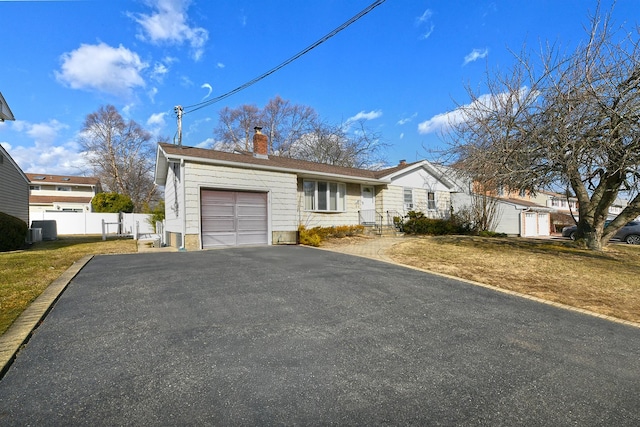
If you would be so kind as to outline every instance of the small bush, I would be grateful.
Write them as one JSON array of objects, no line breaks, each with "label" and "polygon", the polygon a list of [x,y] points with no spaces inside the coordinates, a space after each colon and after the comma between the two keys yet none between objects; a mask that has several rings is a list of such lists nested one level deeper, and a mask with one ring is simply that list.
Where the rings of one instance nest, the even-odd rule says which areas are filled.
[{"label": "small bush", "polygon": [[311,246],[319,246],[324,239],[331,238],[339,238],[350,237],[364,233],[364,226],[360,225],[348,225],[324,227],[316,227],[309,229],[302,225],[298,229],[300,237],[300,244]]},{"label": "small bush", "polygon": [[402,224],[402,230],[406,233],[410,234],[431,235],[440,235],[463,234],[465,230],[453,217],[448,219],[439,219],[427,218],[422,212],[414,211],[409,211],[406,217],[407,218]]},{"label": "small bush", "polygon": [[16,217],[0,212],[0,251],[10,251],[22,248],[25,244],[27,235],[28,225],[22,220]]}]

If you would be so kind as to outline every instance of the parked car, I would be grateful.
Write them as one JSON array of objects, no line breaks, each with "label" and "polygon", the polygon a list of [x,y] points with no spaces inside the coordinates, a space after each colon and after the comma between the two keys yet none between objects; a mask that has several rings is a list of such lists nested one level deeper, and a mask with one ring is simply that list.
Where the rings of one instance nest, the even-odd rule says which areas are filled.
[{"label": "parked car", "polygon": [[[613,239],[621,240],[629,244],[640,244],[640,221],[635,220],[628,223],[624,226],[614,235]],[[570,238],[574,241],[576,237],[577,225],[572,226],[567,226],[562,229],[562,236]],[[605,227],[609,224],[610,220],[605,223]]]}]

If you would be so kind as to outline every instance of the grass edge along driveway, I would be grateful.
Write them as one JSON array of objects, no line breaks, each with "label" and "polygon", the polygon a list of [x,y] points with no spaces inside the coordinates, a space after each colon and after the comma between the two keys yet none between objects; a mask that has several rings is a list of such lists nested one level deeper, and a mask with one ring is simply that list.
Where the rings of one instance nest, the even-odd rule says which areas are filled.
[{"label": "grass edge along driveway", "polygon": [[100,236],[60,236],[57,240],[38,242],[23,250],[0,253],[0,336],[4,333],[18,317],[48,286],[74,263],[87,255],[126,253],[137,253],[137,245],[134,240],[123,238],[111,238],[103,242]]},{"label": "grass edge along driveway", "polygon": [[413,238],[394,246],[386,255],[397,263],[482,283],[624,320],[640,323],[640,246],[612,243],[604,252],[594,252],[580,248],[575,242],[556,240],[539,240],[519,238],[485,238],[469,236],[438,236]]}]

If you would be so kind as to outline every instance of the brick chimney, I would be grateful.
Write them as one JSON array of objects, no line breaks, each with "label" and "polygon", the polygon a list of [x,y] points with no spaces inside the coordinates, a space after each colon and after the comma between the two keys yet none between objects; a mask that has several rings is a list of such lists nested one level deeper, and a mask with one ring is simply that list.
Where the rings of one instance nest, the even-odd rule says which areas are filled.
[{"label": "brick chimney", "polygon": [[254,127],[255,133],[253,137],[253,153],[254,157],[264,158],[268,158],[268,137],[260,132],[263,127],[258,126]]},{"label": "brick chimney", "polygon": [[406,161],[407,160],[403,159],[399,161],[399,166],[404,166],[406,165]]}]

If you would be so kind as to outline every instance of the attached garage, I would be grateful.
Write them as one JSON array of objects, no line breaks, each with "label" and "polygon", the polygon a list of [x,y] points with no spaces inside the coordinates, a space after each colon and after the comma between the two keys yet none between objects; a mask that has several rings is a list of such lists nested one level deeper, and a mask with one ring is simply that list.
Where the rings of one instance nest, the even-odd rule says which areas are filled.
[{"label": "attached garage", "polygon": [[251,192],[201,189],[201,239],[203,249],[222,247],[250,245],[269,245],[268,232],[268,194],[264,192]]}]

